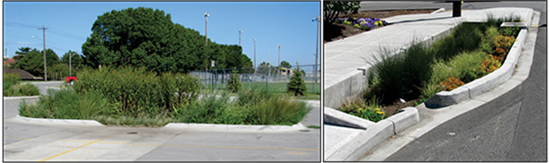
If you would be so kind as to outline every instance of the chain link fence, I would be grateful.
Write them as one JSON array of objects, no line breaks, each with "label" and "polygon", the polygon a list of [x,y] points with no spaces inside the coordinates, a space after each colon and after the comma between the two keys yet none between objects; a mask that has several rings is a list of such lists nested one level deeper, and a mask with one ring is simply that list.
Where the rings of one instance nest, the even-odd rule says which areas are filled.
[{"label": "chain link fence", "polygon": [[[291,65],[290,68],[282,67],[277,67],[269,65],[267,66],[261,65],[256,68],[258,69],[248,68],[213,69],[189,72],[199,78],[202,83],[206,86],[206,89],[226,89],[230,76],[234,70],[236,71],[243,87],[244,88],[267,90],[271,92],[278,92],[282,93],[287,91],[287,85],[294,74],[297,65]],[[299,66],[306,84],[308,93],[320,94],[320,86],[321,72],[320,65],[317,65],[317,74],[315,77],[315,65],[301,65]]]}]

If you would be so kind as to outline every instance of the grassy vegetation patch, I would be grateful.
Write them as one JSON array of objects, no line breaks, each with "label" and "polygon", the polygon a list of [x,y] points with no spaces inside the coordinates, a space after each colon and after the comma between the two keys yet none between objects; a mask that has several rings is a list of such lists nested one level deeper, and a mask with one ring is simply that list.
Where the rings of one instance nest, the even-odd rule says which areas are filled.
[{"label": "grassy vegetation patch", "polygon": [[395,55],[386,50],[382,50],[380,56],[373,65],[369,77],[369,87],[363,92],[362,99],[356,99],[344,103],[340,110],[373,121],[378,121],[393,114],[393,110],[385,109],[413,100],[412,104],[418,105],[437,93],[443,90],[449,91],[492,72],[500,67],[515,40],[515,36],[519,33],[519,28],[497,28],[504,21],[518,21],[519,17],[512,17],[501,19],[495,19],[490,16],[487,23],[463,23],[456,26],[449,36],[436,41],[431,45],[426,47],[419,43],[415,43],[401,54]]},{"label": "grassy vegetation patch", "polygon": [[4,74],[3,83],[3,96],[30,96],[39,95],[40,93],[38,88],[34,85],[27,83],[21,83],[21,80],[18,74],[9,73],[5,73],[7,74]]},{"label": "grassy vegetation patch", "polygon": [[43,118],[74,119],[93,119],[107,125],[140,126],[156,127],[165,125],[169,123],[202,123],[225,124],[270,125],[292,125],[298,123],[311,109],[303,102],[299,102],[290,96],[261,91],[246,89],[232,94],[227,91],[215,92],[203,95],[200,91],[200,84],[196,78],[182,74],[171,74],[167,73],[158,75],[139,68],[128,68],[113,69],[107,68],[99,70],[87,70],[79,74],[79,81],[75,83],[74,88],[64,89],[57,91],[49,90],[47,95],[41,96],[36,104],[30,105],[24,102],[20,104],[20,116]]}]

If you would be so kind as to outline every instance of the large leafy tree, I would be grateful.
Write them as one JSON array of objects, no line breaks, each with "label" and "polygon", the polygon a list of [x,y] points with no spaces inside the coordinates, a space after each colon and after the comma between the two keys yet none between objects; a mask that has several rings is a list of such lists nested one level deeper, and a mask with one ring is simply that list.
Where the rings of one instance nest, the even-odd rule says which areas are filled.
[{"label": "large leafy tree", "polygon": [[[15,53],[21,56],[18,62],[16,62],[15,67],[26,71],[30,73],[35,76],[39,76],[43,77],[44,75],[44,67],[43,52],[36,49],[29,50],[31,49],[29,48],[21,48]],[[47,66],[51,66],[56,64],[59,63],[59,59],[56,53],[51,49],[47,49],[46,52],[46,62]]]},{"label": "large leafy tree", "polygon": [[166,14],[160,10],[154,10],[150,8],[139,7],[138,9],[130,8],[118,11],[114,10],[99,16],[93,25],[91,35],[83,45],[82,50],[84,57],[84,63],[92,67],[96,68],[102,65],[112,65],[116,66],[125,65],[130,65],[140,67],[145,67],[149,70],[160,72],[187,72],[198,69],[204,69],[209,64],[211,60],[216,60],[216,68],[238,67],[242,67],[242,60],[235,60],[236,56],[243,56],[240,46],[232,45],[219,45],[210,41],[206,47],[204,40],[206,38],[197,31],[172,22],[170,14]]},{"label": "large leafy tree", "polygon": [[357,12],[360,8],[360,2],[358,1],[325,1],[323,2],[324,22],[327,23],[333,23],[336,19],[340,13],[351,12]]}]

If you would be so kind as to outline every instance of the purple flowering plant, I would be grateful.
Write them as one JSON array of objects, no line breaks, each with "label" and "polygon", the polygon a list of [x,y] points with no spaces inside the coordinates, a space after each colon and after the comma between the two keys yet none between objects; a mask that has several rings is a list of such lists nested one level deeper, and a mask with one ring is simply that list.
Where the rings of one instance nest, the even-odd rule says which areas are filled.
[{"label": "purple flowering plant", "polygon": [[375,18],[375,19],[367,17],[368,18],[337,18],[335,22],[338,23],[343,24],[350,25],[356,28],[363,29],[361,30],[367,31],[374,28],[376,26],[384,26],[389,24],[384,20],[378,19],[380,18]]}]

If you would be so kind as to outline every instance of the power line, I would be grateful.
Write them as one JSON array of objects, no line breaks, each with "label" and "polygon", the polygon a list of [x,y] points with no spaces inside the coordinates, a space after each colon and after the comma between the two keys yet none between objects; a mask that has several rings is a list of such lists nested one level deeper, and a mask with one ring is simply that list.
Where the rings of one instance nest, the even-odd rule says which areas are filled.
[{"label": "power line", "polygon": [[27,24],[19,23],[14,22],[6,21],[4,25],[15,27],[19,27],[32,28],[39,28],[39,26],[35,25],[31,25]]},{"label": "power line", "polygon": [[86,39],[82,37],[77,35],[66,32],[55,28],[50,27],[50,29],[53,29],[50,32],[66,37],[79,40],[84,40]]}]

